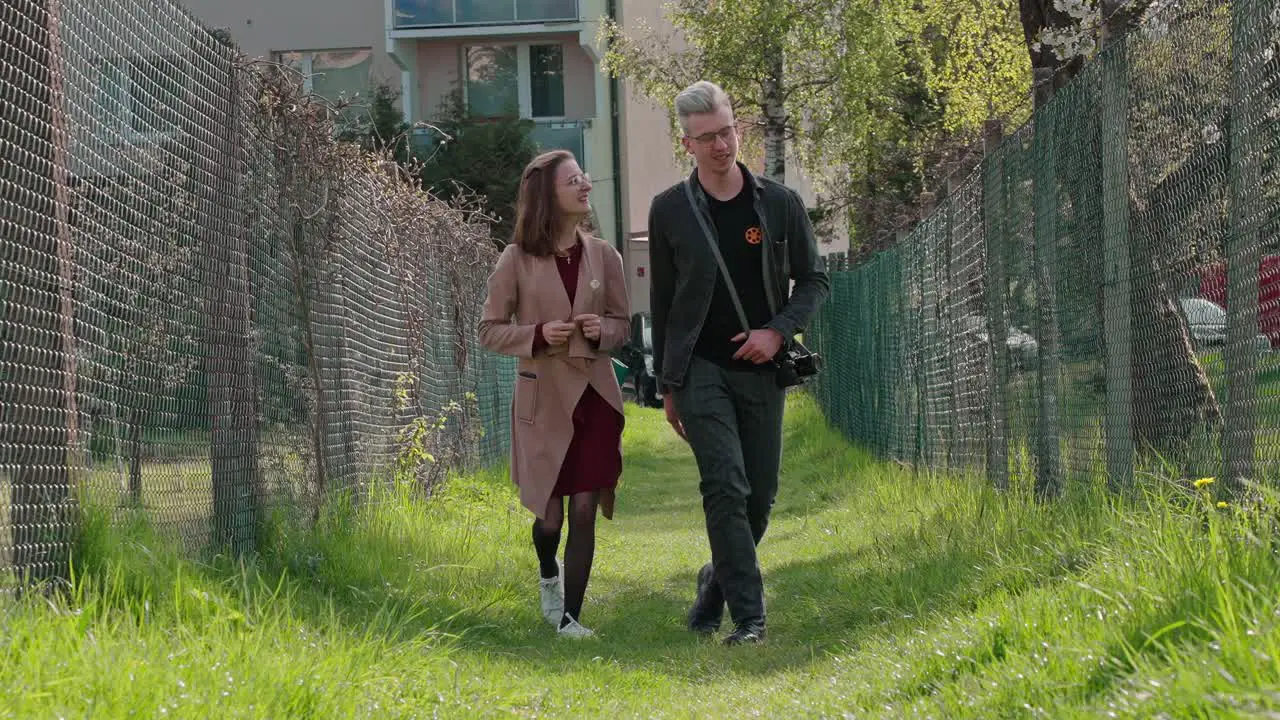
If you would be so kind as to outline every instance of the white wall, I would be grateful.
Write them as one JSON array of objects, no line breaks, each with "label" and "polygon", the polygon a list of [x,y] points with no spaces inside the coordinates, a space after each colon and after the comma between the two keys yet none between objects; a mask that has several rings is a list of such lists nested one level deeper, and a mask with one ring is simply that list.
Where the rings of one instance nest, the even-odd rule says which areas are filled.
[{"label": "white wall", "polygon": [[[625,93],[622,114],[625,231],[630,236],[647,234],[647,221],[650,202],[654,196],[680,180],[686,174],[673,153],[673,139],[668,114],[664,106],[632,89],[625,80],[620,83]],[[619,20],[625,31],[632,33],[637,31],[641,22],[659,30],[670,27],[664,17],[663,6],[666,0],[620,0]],[[677,38],[671,49],[676,53],[684,48],[684,42]]]},{"label": "white wall", "polygon": [[372,48],[374,60],[372,73],[373,79],[384,81],[396,88],[400,87],[401,75],[399,69],[386,53],[385,0],[183,0],[187,8],[208,27],[227,27],[242,51],[254,57],[270,58],[272,52],[294,50],[331,50],[353,48]]}]

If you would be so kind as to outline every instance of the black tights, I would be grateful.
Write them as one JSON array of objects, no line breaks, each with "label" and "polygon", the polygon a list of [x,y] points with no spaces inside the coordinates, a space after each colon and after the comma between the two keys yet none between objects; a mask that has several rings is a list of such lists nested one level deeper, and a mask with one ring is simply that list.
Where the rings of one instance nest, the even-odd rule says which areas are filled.
[{"label": "black tights", "polygon": [[[595,541],[595,525],[599,496],[597,492],[575,494],[569,498],[569,530],[564,557],[564,575],[562,579],[565,597],[564,613],[580,621],[583,601],[593,561]],[[532,535],[533,543],[539,559],[541,577],[554,578],[557,572],[556,555],[560,540],[565,511],[562,498],[556,497],[549,501],[544,520],[534,519]],[[562,617],[561,626],[567,622]]]}]

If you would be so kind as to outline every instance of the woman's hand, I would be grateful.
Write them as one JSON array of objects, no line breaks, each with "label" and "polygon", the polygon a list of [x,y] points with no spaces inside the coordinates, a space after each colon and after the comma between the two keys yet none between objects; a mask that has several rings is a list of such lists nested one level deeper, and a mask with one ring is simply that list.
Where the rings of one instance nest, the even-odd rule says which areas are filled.
[{"label": "woman's hand", "polygon": [[550,321],[543,324],[542,329],[542,333],[544,338],[549,345],[554,346],[562,345],[568,342],[569,339],[576,327],[575,323],[555,321]]},{"label": "woman's hand", "polygon": [[592,314],[583,314],[578,316],[573,320],[581,327],[584,335],[590,341],[597,342],[600,340],[602,324],[600,315]]}]

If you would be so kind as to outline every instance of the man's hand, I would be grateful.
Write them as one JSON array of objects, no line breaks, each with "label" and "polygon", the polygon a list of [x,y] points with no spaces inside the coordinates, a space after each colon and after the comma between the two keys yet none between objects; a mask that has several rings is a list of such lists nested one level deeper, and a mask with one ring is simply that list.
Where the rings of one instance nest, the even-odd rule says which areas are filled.
[{"label": "man's hand", "polygon": [[664,408],[667,420],[679,437],[687,442],[688,440],[686,433],[675,406],[673,395],[669,391],[663,395]]},{"label": "man's hand", "polygon": [[732,339],[732,342],[740,342],[744,343],[733,356],[734,360],[745,359],[758,365],[764,364],[772,360],[781,349],[784,339],[782,334],[776,330],[770,329],[755,329],[749,333],[740,333]]},{"label": "man's hand", "polygon": [[578,324],[582,329],[584,336],[589,340],[598,342],[601,334],[601,319],[599,315],[593,314],[583,314],[574,318],[574,322]]},{"label": "man's hand", "polygon": [[542,333],[545,339],[549,345],[554,346],[562,345],[568,342],[569,339],[576,327],[576,324],[571,322],[549,321],[543,324]]}]

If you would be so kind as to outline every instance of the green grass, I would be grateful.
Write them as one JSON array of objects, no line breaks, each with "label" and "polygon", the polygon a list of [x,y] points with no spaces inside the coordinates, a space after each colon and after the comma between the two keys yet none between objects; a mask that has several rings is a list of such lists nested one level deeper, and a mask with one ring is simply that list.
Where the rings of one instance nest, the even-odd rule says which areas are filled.
[{"label": "green grass", "polygon": [[727,648],[692,637],[681,628],[696,569],[707,555],[692,459],[654,411],[631,411],[626,439],[627,469],[614,522],[600,522],[596,567],[583,620],[601,635],[580,643],[559,639],[539,616],[528,519],[502,473],[456,479],[430,504],[394,496],[370,512],[333,508],[316,531],[305,533],[279,521],[264,554],[252,567],[187,561],[140,521],[117,530],[91,516],[78,557],[82,572],[70,601],[25,600],[0,607],[0,717],[369,718],[428,717],[947,717],[1255,717],[1280,708],[1280,565],[1274,509],[1249,513],[1213,507],[1208,494],[1158,484],[1132,506],[1085,494],[1042,507],[1018,495],[997,496],[976,480],[915,475],[850,448],[828,429],[812,402],[801,396],[788,414],[786,467],[773,523],[761,550],[770,610],[770,641],[763,647]]}]

